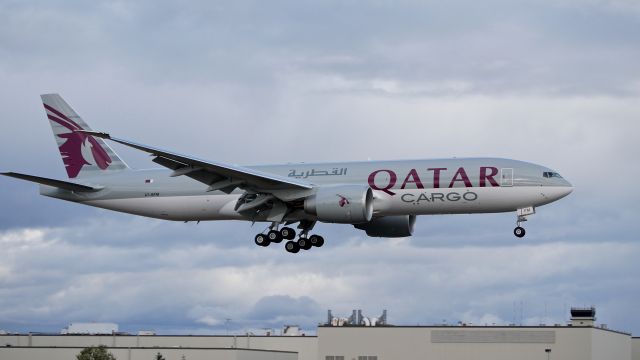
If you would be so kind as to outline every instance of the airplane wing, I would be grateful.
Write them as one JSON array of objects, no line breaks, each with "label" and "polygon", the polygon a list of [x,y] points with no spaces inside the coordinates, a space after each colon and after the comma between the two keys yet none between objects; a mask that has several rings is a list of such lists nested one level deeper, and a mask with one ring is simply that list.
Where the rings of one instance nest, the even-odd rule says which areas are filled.
[{"label": "airplane wing", "polygon": [[59,188],[70,191],[81,192],[92,192],[101,190],[103,188],[97,187],[93,187],[85,185],[70,182],[47,178],[24,174],[12,172],[5,172],[0,174],[5,176],[12,177],[41,184]]},{"label": "airplane wing", "polygon": [[209,186],[208,191],[220,190],[229,193],[237,187],[260,192],[271,192],[281,190],[308,190],[313,189],[313,184],[303,180],[290,178],[263,172],[240,166],[204,160],[125,140],[112,137],[107,133],[77,130],[80,132],[116,142],[148,153],[155,157],[153,161],[172,170],[171,176],[179,176],[186,175]]}]

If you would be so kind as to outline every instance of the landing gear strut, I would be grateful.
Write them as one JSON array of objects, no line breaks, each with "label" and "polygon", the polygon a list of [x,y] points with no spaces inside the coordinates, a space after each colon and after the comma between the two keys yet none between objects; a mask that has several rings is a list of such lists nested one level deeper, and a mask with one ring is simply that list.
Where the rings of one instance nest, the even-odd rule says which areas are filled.
[{"label": "landing gear strut", "polygon": [[514,230],[514,235],[519,238],[520,238],[524,237],[526,233],[525,229],[521,226],[521,223],[527,221],[527,216],[535,214],[535,208],[533,207],[529,207],[525,208],[517,209],[516,213],[517,215],[516,227]]}]

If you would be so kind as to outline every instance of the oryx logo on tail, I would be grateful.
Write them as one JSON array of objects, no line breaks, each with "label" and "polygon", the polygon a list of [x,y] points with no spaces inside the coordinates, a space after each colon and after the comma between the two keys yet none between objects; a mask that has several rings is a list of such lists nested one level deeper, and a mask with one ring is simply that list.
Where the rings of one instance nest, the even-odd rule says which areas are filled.
[{"label": "oryx logo on tail", "polygon": [[94,177],[104,172],[122,171],[129,169],[126,163],[100,138],[79,131],[92,131],[91,127],[87,124],[59,94],[43,94],[41,97],[52,131],[69,178],[75,178]]},{"label": "oryx logo on tail", "polygon": [[108,154],[92,136],[81,133],[75,132],[77,130],[86,130],[61,112],[49,105],[43,104],[47,112],[47,117],[52,121],[69,130],[68,132],[56,133],[56,136],[64,140],[59,149],[69,177],[76,178],[84,165],[94,165],[103,171],[110,165],[112,161]]}]

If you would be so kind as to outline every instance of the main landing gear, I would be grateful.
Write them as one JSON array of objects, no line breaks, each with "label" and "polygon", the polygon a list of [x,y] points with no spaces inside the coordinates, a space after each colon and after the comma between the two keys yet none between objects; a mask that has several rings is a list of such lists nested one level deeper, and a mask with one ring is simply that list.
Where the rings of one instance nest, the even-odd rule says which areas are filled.
[{"label": "main landing gear", "polygon": [[301,250],[309,250],[313,247],[321,247],[324,243],[324,238],[319,235],[315,235],[308,236],[308,232],[313,227],[314,223],[309,222],[305,223],[303,222],[300,227],[302,230],[297,241],[292,241],[296,236],[296,232],[293,228],[287,227],[278,230],[278,223],[274,223],[269,227],[270,229],[266,234],[260,233],[255,236],[255,244],[259,246],[266,247],[273,243],[279,243],[283,240],[288,240],[285,244],[285,250],[290,253],[297,253]]},{"label": "main landing gear", "polygon": [[521,226],[521,223],[527,221],[527,216],[535,214],[535,208],[533,207],[529,207],[525,208],[517,209],[516,213],[517,215],[516,227],[514,230],[514,235],[519,238],[520,238],[524,237],[526,233],[525,229]]}]

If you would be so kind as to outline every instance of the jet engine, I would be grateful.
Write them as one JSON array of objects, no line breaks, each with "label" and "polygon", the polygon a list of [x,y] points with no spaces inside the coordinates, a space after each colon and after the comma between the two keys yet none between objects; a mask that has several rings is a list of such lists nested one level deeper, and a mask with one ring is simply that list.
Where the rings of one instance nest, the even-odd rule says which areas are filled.
[{"label": "jet engine", "polygon": [[333,223],[342,223],[353,224],[366,223],[371,220],[373,212],[373,194],[371,188],[365,185],[337,185],[333,186],[321,186],[314,195],[304,200],[304,210],[308,213],[315,215],[319,221]]},{"label": "jet engine", "polygon": [[403,215],[399,216],[390,216],[375,218],[368,222],[354,225],[355,228],[366,231],[366,234],[371,237],[382,237],[386,238],[403,237],[411,236],[413,232],[416,219],[416,215]]}]

